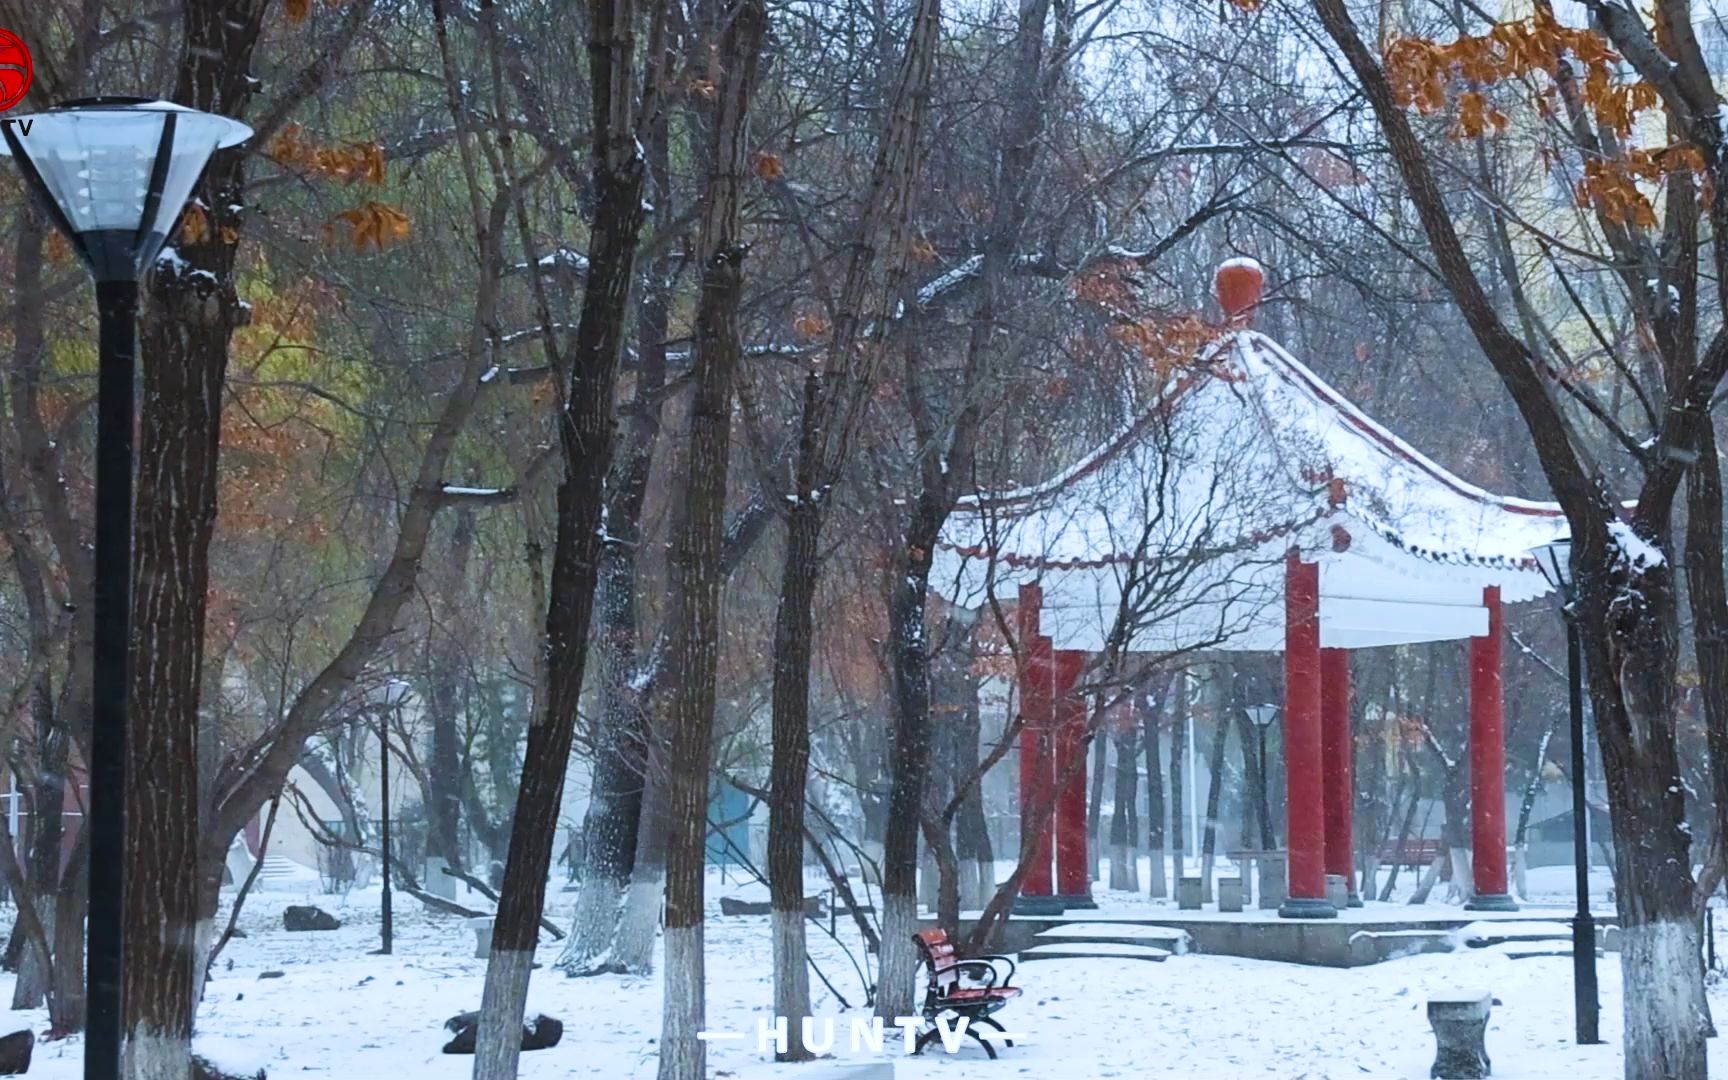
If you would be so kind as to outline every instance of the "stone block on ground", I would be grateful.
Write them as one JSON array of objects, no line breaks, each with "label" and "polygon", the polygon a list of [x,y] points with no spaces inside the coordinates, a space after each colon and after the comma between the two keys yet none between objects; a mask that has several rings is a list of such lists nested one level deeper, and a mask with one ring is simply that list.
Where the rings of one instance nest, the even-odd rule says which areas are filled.
[{"label": "stone block on ground", "polygon": [[1266,857],[1258,860],[1259,881],[1257,905],[1259,909],[1278,909],[1286,899],[1287,885],[1286,862],[1281,858]]},{"label": "stone block on ground", "polygon": [[[772,901],[752,901],[723,896],[719,900],[722,916],[769,915],[772,910]],[[818,896],[805,898],[805,908],[807,916],[814,918],[824,917],[827,913],[823,899]]]},{"label": "stone block on ground", "polygon": [[331,931],[339,929],[342,924],[340,920],[319,908],[311,905],[291,905],[284,909],[283,916],[284,929],[292,932]]},{"label": "stone block on ground", "polygon": [[32,1060],[35,1037],[31,1030],[25,1029],[0,1037],[0,1075],[22,1075],[28,1072]]},{"label": "stone block on ground", "polygon": [[1216,886],[1218,907],[1219,912],[1240,912],[1244,910],[1243,879],[1239,877],[1223,877],[1218,879]]},{"label": "stone block on ground", "polygon": [[1493,1001],[1491,992],[1471,990],[1430,996],[1427,1001],[1427,1014],[1436,1039],[1436,1057],[1429,1076],[1435,1080],[1481,1080],[1491,1075],[1491,1063],[1485,1047],[1485,1033]]},{"label": "stone block on ground", "polygon": [[495,916],[480,916],[464,919],[464,925],[475,933],[475,950],[473,956],[477,959],[489,959],[495,920]]},{"label": "stone block on ground", "polygon": [[1325,899],[1336,909],[1341,911],[1348,905],[1348,890],[1345,875],[1327,874],[1324,878],[1324,891]]},{"label": "stone block on ground", "polygon": [[1200,910],[1202,906],[1202,879],[1198,877],[1181,877],[1178,882],[1178,905],[1180,910]]},{"label": "stone block on ground", "polygon": [[[562,1038],[563,1024],[557,1019],[540,1013],[524,1019],[521,1050],[527,1051],[551,1048],[557,1045]],[[443,1026],[453,1034],[451,1040],[442,1047],[444,1054],[474,1054],[477,1036],[478,1011],[469,1011],[450,1018]]]}]

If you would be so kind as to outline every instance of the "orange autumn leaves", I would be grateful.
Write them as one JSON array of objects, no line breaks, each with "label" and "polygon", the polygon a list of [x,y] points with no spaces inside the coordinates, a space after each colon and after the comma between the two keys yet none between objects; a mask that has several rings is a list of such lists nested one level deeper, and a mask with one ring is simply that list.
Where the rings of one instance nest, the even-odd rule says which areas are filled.
[{"label": "orange autumn leaves", "polygon": [[[267,155],[279,164],[303,174],[322,177],[347,185],[359,183],[374,187],[382,186],[386,180],[386,165],[382,146],[374,142],[352,142],[335,146],[320,145],[309,139],[299,124],[289,124],[272,139],[266,151]],[[325,243],[334,243],[339,235],[344,235],[356,251],[378,250],[407,239],[411,232],[411,218],[398,208],[374,199],[343,212],[322,227],[321,234]]]},{"label": "orange autumn leaves", "polygon": [[[1532,87],[1538,112],[1548,118],[1560,111],[1558,78],[1564,62],[1577,88],[1577,103],[1591,115],[1607,146],[1623,146],[1632,141],[1638,114],[1659,104],[1657,92],[1647,81],[1616,78],[1619,57],[1598,31],[1562,26],[1546,11],[1530,17],[1498,24],[1483,34],[1463,35],[1448,43],[1413,37],[1394,38],[1385,51],[1385,71],[1399,104],[1429,115],[1444,109],[1455,81],[1466,88],[1456,96],[1457,115],[1452,130],[1453,137],[1470,138],[1503,133],[1512,121],[1485,96],[1484,88],[1521,81]],[[1703,158],[1694,146],[1682,144],[1651,150],[1635,149],[1587,158],[1574,192],[1579,208],[1594,208],[1606,222],[1651,227],[1657,224],[1654,208],[1639,183],[1655,184],[1677,171],[1703,176]],[[1552,170],[1559,156],[1544,149],[1543,162]],[[1701,193],[1707,201],[1711,193],[1706,180]]]}]

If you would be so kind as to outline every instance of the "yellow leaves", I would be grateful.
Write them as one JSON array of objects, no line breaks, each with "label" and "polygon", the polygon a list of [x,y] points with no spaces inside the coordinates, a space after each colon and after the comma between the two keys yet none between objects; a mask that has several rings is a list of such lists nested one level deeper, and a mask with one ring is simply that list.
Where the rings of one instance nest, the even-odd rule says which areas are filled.
[{"label": "yellow leaves", "polygon": [[372,186],[381,186],[386,180],[386,168],[382,145],[376,143],[356,142],[337,147],[322,147],[308,140],[300,124],[288,124],[272,139],[265,154],[283,166],[350,184],[362,182]]},{"label": "yellow leaves", "polygon": [[345,211],[337,216],[336,221],[324,225],[323,236],[326,243],[335,242],[338,223],[348,226],[350,239],[355,251],[364,251],[369,247],[381,250],[390,244],[406,240],[411,232],[411,219],[397,208],[375,201],[370,201],[361,206]]},{"label": "yellow leaves", "polygon": [[[298,24],[303,22],[310,16],[311,0],[285,0],[285,12],[291,23]],[[325,6],[333,8],[339,5],[343,0],[325,0]]]},{"label": "yellow leaves", "polygon": [[1652,228],[1658,224],[1653,204],[1639,184],[1657,185],[1672,174],[1688,173],[1699,179],[1701,200],[1707,206],[1714,194],[1701,150],[1691,143],[1681,143],[1655,150],[1630,149],[1621,158],[1587,160],[1584,166],[1584,176],[1575,189],[1575,203],[1580,209],[1593,208],[1608,222]]},{"label": "yellow leaves", "polygon": [[1460,115],[1453,134],[1469,137],[1506,129],[1510,122],[1485,101],[1481,88],[1555,72],[1567,55],[1583,70],[1582,96],[1600,124],[1628,135],[1636,112],[1656,105],[1655,89],[1644,83],[1617,82],[1614,68],[1619,59],[1599,32],[1562,26],[1544,12],[1528,18],[1497,24],[1484,35],[1463,35],[1446,44],[1405,36],[1392,41],[1385,52],[1385,70],[1399,104],[1429,115],[1446,105],[1448,84],[1456,77],[1472,88],[1459,98]]},{"label": "yellow leaves", "polygon": [[805,313],[794,318],[792,325],[795,332],[807,340],[815,340],[825,337],[830,329],[830,325],[826,319],[819,315],[811,313]]},{"label": "yellow leaves", "polygon": [[1510,124],[1510,120],[1505,114],[1488,102],[1484,95],[1476,91],[1469,91],[1459,98],[1459,115],[1453,130],[1454,137],[1471,138],[1482,136],[1491,130],[1495,135],[1504,132]]},{"label": "yellow leaves", "polygon": [[1263,5],[1263,0],[1228,0],[1232,5],[1238,9],[1245,12],[1257,12]]},{"label": "yellow leaves", "polygon": [[209,217],[200,205],[194,203],[187,206],[181,221],[180,237],[183,242],[195,244],[205,239],[209,234]]},{"label": "yellow leaves", "polygon": [[72,251],[69,243],[57,229],[47,232],[47,257],[51,264],[62,265],[69,261],[72,257]]},{"label": "yellow leaves", "polygon": [[908,253],[911,260],[918,263],[930,263],[935,261],[938,257],[937,249],[925,238],[921,236],[912,240],[908,246]]},{"label": "yellow leaves", "polygon": [[780,181],[785,174],[782,160],[780,156],[766,151],[758,151],[754,156],[754,168],[757,175],[763,180],[770,183]]}]

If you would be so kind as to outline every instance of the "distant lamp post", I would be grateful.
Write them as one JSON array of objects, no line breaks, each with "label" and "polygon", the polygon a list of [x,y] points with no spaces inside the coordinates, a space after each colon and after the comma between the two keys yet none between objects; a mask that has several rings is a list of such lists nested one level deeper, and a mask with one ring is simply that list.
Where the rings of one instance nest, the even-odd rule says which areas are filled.
[{"label": "distant lamp post", "polygon": [[1281,711],[1277,705],[1248,706],[1245,711],[1256,729],[1258,738],[1258,785],[1256,813],[1260,821],[1261,841],[1263,848],[1270,850],[1274,845],[1268,788],[1268,770],[1266,743],[1267,733]]},{"label": "distant lamp post", "polygon": [[381,946],[378,955],[391,955],[393,950],[393,915],[391,881],[391,817],[389,774],[389,725],[392,717],[399,717],[403,705],[410,691],[410,684],[403,680],[392,678],[379,691],[381,706],[377,711],[379,720],[380,759],[381,837]]},{"label": "distant lamp post", "polygon": [[99,339],[93,604],[92,740],[89,763],[90,894],[87,930],[87,1027],[84,1070],[85,1080],[115,1080],[120,1073],[124,832],[126,702],[130,640],[130,573],[135,360],[138,281],[157,258],[212,154],[250,138],[252,129],[239,122],[161,101],[108,97],[76,100],[35,115],[0,118],[0,155],[11,157],[46,214],[93,274],[99,319]]},{"label": "distant lamp post", "polygon": [[1584,783],[1585,753],[1581,644],[1573,604],[1575,599],[1571,538],[1563,538],[1531,550],[1543,575],[1561,597],[1567,635],[1567,659],[1569,692],[1576,911],[1573,927],[1573,958],[1576,1024],[1576,1041],[1580,1044],[1599,1044],[1599,999],[1595,958],[1596,932],[1589,906],[1588,810]]}]

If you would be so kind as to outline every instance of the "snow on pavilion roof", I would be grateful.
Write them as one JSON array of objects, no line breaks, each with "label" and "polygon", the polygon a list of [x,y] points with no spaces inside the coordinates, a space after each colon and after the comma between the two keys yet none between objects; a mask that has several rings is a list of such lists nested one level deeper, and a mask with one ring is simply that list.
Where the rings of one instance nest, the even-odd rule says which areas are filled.
[{"label": "snow on pavilion roof", "polygon": [[1265,335],[1242,329],[1219,340],[1134,423],[1067,469],[1039,485],[962,500],[940,542],[932,581],[962,607],[979,608],[990,594],[1011,602],[1019,585],[1035,581],[1043,588],[1044,628],[1060,648],[1099,649],[1114,635],[1136,652],[1197,648],[1276,651],[1283,642],[1283,558],[1292,548],[1321,566],[1322,643],[1328,647],[1355,648],[1474,636],[1488,629],[1482,590],[1497,585],[1506,603],[1532,599],[1549,591],[1528,551],[1567,532],[1558,505],[1493,495],[1458,478],[1375,422]]}]

